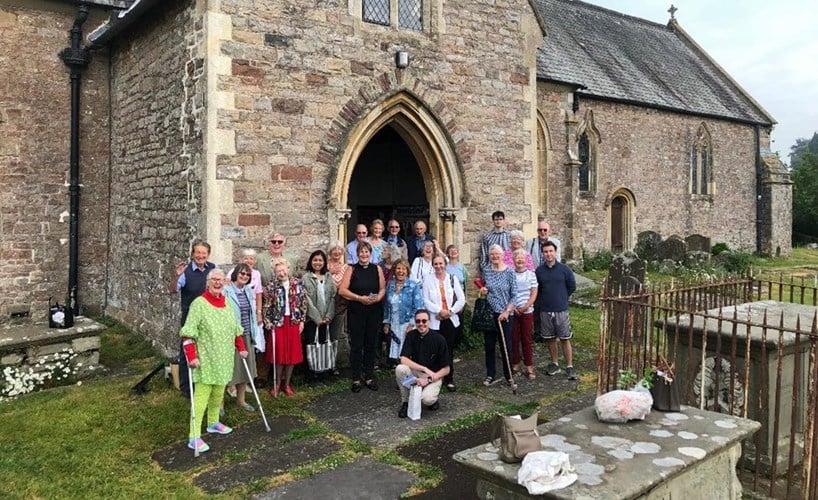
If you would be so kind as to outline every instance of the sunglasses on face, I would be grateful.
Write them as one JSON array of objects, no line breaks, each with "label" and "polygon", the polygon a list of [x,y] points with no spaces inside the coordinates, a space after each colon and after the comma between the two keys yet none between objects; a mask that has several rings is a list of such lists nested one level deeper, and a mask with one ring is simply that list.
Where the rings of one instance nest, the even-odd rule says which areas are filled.
[{"label": "sunglasses on face", "polygon": [[275,244],[282,244],[285,242],[282,240],[270,240],[270,243]]},{"label": "sunglasses on face", "polygon": [[537,231],[540,232],[547,232],[550,230],[548,229],[542,228],[538,228]]},{"label": "sunglasses on face", "polygon": [[251,277],[251,273],[243,272],[244,271],[240,272],[239,271],[238,275],[243,276]]},{"label": "sunglasses on face", "polygon": [[389,226],[390,229],[400,229],[400,226]]},{"label": "sunglasses on face", "polygon": [[364,231],[365,232],[356,232],[357,235],[365,235],[368,233]]},{"label": "sunglasses on face", "polygon": [[417,324],[424,324],[428,323],[428,320],[426,319],[416,319],[415,322]]}]

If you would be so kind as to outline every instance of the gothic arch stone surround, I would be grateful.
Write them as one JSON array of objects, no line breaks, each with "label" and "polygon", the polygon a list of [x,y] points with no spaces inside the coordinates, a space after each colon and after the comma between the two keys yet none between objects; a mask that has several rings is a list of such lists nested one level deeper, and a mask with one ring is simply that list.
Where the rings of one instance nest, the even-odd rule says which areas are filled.
[{"label": "gothic arch stone surround", "polygon": [[385,73],[360,89],[354,98],[347,102],[333,122],[319,151],[318,161],[328,166],[330,171],[327,194],[328,220],[331,233],[343,242],[350,213],[347,196],[354,169],[360,155],[374,135],[385,126],[391,125],[403,139],[416,157],[426,190],[432,216],[430,231],[446,243],[460,244],[462,237],[461,221],[465,215],[464,210],[468,198],[460,160],[467,154],[463,142],[458,136],[456,120],[443,103],[434,99],[421,83],[397,71],[394,73]]}]

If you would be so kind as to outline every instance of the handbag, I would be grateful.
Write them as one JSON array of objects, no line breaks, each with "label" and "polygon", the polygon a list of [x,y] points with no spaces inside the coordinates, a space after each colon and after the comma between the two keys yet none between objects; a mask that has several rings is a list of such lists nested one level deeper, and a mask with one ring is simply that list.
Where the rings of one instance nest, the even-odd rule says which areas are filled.
[{"label": "handbag", "polygon": [[680,411],[680,400],[677,386],[674,381],[669,382],[664,378],[654,373],[653,385],[650,391],[653,398],[653,408],[659,411],[669,411],[676,412]]},{"label": "handbag", "polygon": [[[507,463],[520,463],[529,452],[541,451],[543,447],[536,429],[539,414],[535,412],[529,417],[524,419],[519,416],[509,416],[497,415],[494,422],[492,439],[499,450],[500,459]],[[499,444],[495,443],[499,438]]]},{"label": "handbag", "polygon": [[497,332],[497,324],[494,313],[485,297],[479,297],[475,300],[471,323],[471,331],[480,331],[486,333]]},{"label": "handbag", "polygon": [[409,397],[407,415],[411,420],[419,420],[421,417],[422,391],[421,387],[417,385],[411,385]]},{"label": "handbag", "polygon": [[323,372],[335,369],[335,363],[338,346],[338,341],[330,341],[328,333],[326,342],[319,342],[319,325],[316,324],[314,343],[307,344],[307,360],[309,369],[315,372]]}]

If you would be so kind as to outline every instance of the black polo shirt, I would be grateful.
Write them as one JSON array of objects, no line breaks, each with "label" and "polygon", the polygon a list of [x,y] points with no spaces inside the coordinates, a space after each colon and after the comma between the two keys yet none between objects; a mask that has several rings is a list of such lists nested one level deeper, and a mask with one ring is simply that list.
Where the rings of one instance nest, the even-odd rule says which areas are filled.
[{"label": "black polo shirt", "polygon": [[449,359],[447,346],[445,338],[439,333],[431,330],[425,335],[421,336],[420,332],[415,329],[408,333],[401,352],[401,357],[405,357],[431,370],[436,372],[446,366],[449,366]]}]

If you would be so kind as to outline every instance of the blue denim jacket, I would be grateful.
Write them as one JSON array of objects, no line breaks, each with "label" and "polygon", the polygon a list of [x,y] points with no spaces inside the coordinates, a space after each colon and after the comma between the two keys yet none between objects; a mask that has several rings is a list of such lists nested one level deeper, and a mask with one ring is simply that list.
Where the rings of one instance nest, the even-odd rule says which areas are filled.
[{"label": "blue denim jacket", "polygon": [[[415,312],[425,306],[422,297],[420,284],[413,280],[407,278],[404,282],[400,295],[400,302],[398,323],[402,324],[404,323],[413,322]],[[391,308],[390,297],[395,294],[396,281],[393,277],[387,284],[385,298],[383,301],[384,306],[384,316],[383,323],[391,323]]]}]

